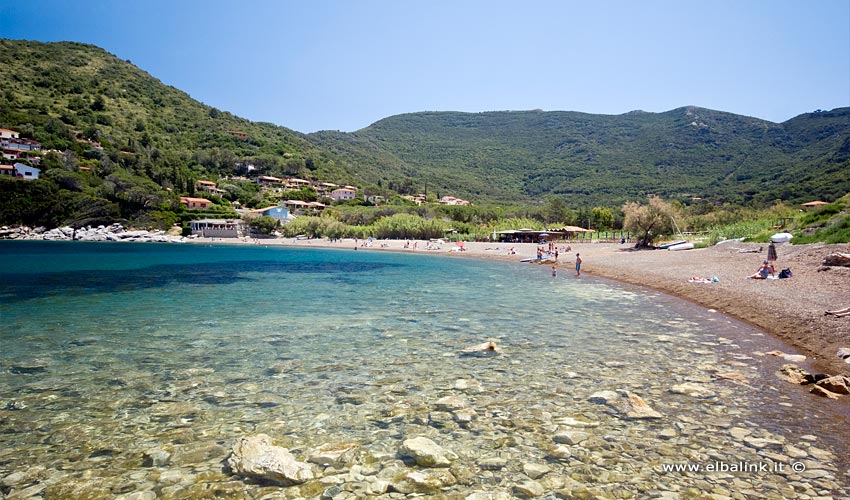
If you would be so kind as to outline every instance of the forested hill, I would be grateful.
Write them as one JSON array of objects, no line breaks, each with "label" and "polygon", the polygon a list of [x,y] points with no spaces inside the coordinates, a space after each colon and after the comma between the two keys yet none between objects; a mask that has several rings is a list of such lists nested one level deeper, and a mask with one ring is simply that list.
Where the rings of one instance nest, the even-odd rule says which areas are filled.
[{"label": "forested hill", "polygon": [[332,150],[334,154],[367,169],[402,171],[430,190],[478,199],[533,201],[550,194],[561,195],[573,205],[610,205],[651,194],[677,198],[698,197],[732,203],[765,202],[781,199],[796,202],[817,198],[834,199],[850,190],[850,107],[805,114],[780,124],[738,115],[694,107],[685,107],[662,113],[634,112],[614,116],[566,112],[523,111],[472,113],[442,112],[413,113],[389,117],[355,133],[319,132],[309,136],[318,146]]},{"label": "forested hill", "polygon": [[[21,138],[40,142],[45,152],[54,149],[62,154],[44,154],[39,166],[43,172],[38,182],[14,184],[0,177],[0,224],[26,223],[32,225],[82,224],[126,220],[142,225],[167,225],[180,210],[179,196],[194,194],[196,179],[218,180],[225,175],[247,174],[249,164],[253,175],[316,177],[342,183],[353,183],[350,173],[297,132],[271,123],[252,122],[194,100],[183,91],[166,85],[137,67],[95,46],[71,42],[48,43],[0,39],[0,127],[20,132]],[[269,203],[249,185],[230,183],[222,200],[213,200],[226,211],[230,200],[253,206]]]},{"label": "forested hill", "polygon": [[361,193],[389,195],[423,193],[465,197],[473,202],[534,203],[557,194],[571,207],[614,206],[652,194],[679,198],[700,197],[716,202],[769,203],[778,198],[794,202],[819,198],[830,201],[850,190],[850,108],[805,114],[781,124],[700,108],[682,108],[663,113],[634,112],[616,116],[563,112],[414,113],[389,117],[355,133],[327,132],[304,134],[275,124],[252,122],[200,102],[100,48],[74,42],[46,43],[0,39],[0,125],[61,154],[43,154],[39,182],[23,183],[0,178],[0,222],[54,225],[71,221],[77,224],[124,219],[144,224],[165,225],[180,213],[179,196],[194,194],[196,179],[218,180],[225,193],[214,203],[225,211],[236,200],[244,206],[257,206],[274,201],[247,183],[220,182],[226,174],[292,176],[358,186]]}]

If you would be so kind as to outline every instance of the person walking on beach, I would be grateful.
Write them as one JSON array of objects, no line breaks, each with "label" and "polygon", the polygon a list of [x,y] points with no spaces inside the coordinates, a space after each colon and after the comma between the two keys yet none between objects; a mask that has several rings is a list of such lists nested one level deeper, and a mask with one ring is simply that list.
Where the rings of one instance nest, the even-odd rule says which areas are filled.
[{"label": "person walking on beach", "polygon": [[771,241],[768,247],[767,260],[771,265],[775,265],[774,264],[777,259],[777,254],[776,250],[775,243]]},{"label": "person walking on beach", "polygon": [[580,253],[576,253],[575,263],[576,275],[576,276],[580,276],[580,271],[582,260],[580,256]]}]

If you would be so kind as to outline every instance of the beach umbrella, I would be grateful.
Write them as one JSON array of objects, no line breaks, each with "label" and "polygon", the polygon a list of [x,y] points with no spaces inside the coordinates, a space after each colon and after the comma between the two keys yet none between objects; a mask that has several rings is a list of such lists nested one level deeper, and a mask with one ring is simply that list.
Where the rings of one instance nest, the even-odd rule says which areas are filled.
[{"label": "beach umbrella", "polygon": [[542,233],[538,236],[545,237],[547,237],[551,235],[548,233]]}]

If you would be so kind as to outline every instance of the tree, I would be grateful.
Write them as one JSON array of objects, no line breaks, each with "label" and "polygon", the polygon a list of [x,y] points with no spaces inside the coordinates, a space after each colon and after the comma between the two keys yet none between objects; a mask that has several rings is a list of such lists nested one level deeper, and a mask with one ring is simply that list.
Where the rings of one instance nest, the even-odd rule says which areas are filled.
[{"label": "tree", "polygon": [[655,239],[664,234],[669,234],[673,232],[673,219],[678,213],[673,205],[656,197],[650,197],[646,205],[642,205],[638,202],[628,202],[622,207],[625,215],[624,229],[640,234],[636,248],[650,248]]},{"label": "tree", "polygon": [[106,111],[106,103],[104,98],[102,95],[98,94],[95,98],[90,107],[94,111]]},{"label": "tree", "polygon": [[249,221],[248,225],[253,229],[262,234],[268,235],[272,233],[278,226],[279,221],[273,217],[267,216],[261,216]]},{"label": "tree", "polygon": [[563,199],[559,197],[551,198],[545,207],[544,206],[543,213],[546,224],[557,223],[565,223],[569,220],[570,211]]},{"label": "tree", "polygon": [[600,207],[596,207],[592,209],[591,216],[591,227],[592,227],[598,230],[607,230],[612,228],[614,221],[614,215],[608,208]]}]

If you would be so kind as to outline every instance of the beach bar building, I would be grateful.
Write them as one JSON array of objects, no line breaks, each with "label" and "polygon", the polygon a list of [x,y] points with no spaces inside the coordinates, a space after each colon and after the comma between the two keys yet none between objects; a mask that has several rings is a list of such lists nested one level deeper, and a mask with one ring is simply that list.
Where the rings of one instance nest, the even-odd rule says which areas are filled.
[{"label": "beach bar building", "polygon": [[[582,228],[577,226],[565,226],[561,228],[549,230],[541,230],[523,229],[499,231],[494,231],[492,235],[492,239],[499,242],[536,243],[543,241],[552,241],[567,240],[584,239],[589,236],[593,237],[594,230]],[[627,233],[621,232],[619,236],[612,232],[611,234],[605,233],[607,239],[626,237]],[[597,233],[598,237],[602,238],[602,233]]]},{"label": "beach bar building", "polygon": [[190,221],[189,225],[192,231],[192,235],[211,238],[238,238],[242,220],[220,219],[203,219],[201,220]]}]

